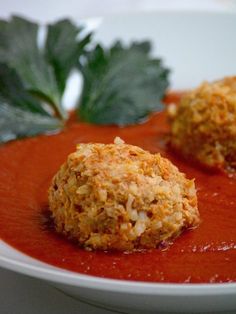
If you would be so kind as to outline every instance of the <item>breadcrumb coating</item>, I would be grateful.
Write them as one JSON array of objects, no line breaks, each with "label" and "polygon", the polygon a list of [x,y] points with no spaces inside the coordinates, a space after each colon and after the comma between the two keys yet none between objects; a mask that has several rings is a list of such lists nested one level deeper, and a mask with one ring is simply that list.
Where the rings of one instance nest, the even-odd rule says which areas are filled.
[{"label": "breadcrumb coating", "polygon": [[192,228],[198,225],[199,219],[195,186],[193,180],[189,180],[168,160],[157,154],[152,154],[138,147],[126,144],[117,137],[114,144],[79,144],[76,151],[70,155],[53,179],[49,192],[49,205],[57,232],[62,233],[85,248],[106,250],[110,249],[123,250],[130,250],[156,247],[161,243],[177,236],[186,228]]},{"label": "breadcrumb coating", "polygon": [[179,105],[170,105],[168,110],[171,126],[171,137],[170,142],[172,147],[180,152],[185,156],[197,161],[201,164],[211,168],[222,169],[228,171],[236,171],[236,77],[227,77],[225,79],[211,83],[206,82],[196,89],[183,96]]}]

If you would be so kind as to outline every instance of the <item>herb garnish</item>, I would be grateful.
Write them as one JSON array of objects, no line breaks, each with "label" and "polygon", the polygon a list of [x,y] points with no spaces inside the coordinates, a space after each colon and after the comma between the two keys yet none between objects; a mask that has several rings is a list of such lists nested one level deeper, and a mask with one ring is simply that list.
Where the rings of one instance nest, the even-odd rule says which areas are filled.
[{"label": "herb garnish", "polygon": [[117,42],[109,49],[104,49],[101,45],[97,45],[94,50],[88,53],[86,62],[81,68],[84,80],[83,90],[78,111],[82,119],[89,122],[97,124],[115,124],[120,126],[137,123],[146,118],[151,112],[161,110],[162,106],[161,99],[163,98],[165,91],[168,86],[168,77],[169,71],[164,68],[160,59],[155,59],[150,57],[150,42],[146,41],[139,43],[133,43],[127,47],[122,46],[121,42]]},{"label": "herb garnish", "polygon": [[150,42],[133,43],[126,47],[119,42],[115,43],[111,48],[106,49],[99,45],[88,45],[91,41],[91,34],[81,36],[82,28],[77,26],[67,19],[46,26],[46,38],[44,44],[39,47],[38,40],[39,25],[20,17],[14,16],[8,21],[0,20],[0,142],[61,129],[69,116],[61,104],[68,77],[73,69],[79,69],[84,79],[82,91],[77,111],[81,119],[91,123],[124,125],[136,123],[146,118],[149,113],[160,110],[162,106],[161,101],[168,86],[168,76],[169,72],[162,64],[161,60],[150,57]]},{"label": "herb garnish", "polygon": [[72,69],[75,68],[80,56],[84,54],[86,45],[90,42],[91,38],[91,33],[90,33],[81,39],[77,40],[78,35],[82,28],[79,28],[72,23],[71,21],[67,20],[62,20],[54,24],[50,24],[48,27],[48,35],[46,41],[46,47],[45,52],[48,62],[52,65],[57,83],[60,95],[62,95],[65,89],[67,79]]},{"label": "herb garnish", "polygon": [[0,131],[0,143],[14,138],[34,135],[61,128],[68,115],[64,108],[62,107],[61,102],[67,79],[73,67],[77,64],[79,56],[84,53],[84,49],[90,38],[90,34],[79,40],[78,33],[83,29],[76,26],[68,20],[63,20],[51,25],[47,27],[47,35],[44,47],[40,48],[37,42],[39,25],[38,25],[20,17],[13,16],[10,21],[6,21],[0,20]]},{"label": "herb garnish", "polygon": [[18,75],[15,70],[10,68],[5,64],[0,64],[0,142],[6,142],[10,140],[27,136],[31,136],[50,131],[56,130],[61,128],[62,124],[60,120],[49,115],[43,108],[40,102],[31,95],[24,87]]}]

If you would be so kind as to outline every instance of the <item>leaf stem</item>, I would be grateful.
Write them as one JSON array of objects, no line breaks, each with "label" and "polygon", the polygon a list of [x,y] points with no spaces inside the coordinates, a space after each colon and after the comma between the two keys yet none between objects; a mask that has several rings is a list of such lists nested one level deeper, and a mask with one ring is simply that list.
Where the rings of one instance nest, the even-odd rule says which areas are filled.
[{"label": "leaf stem", "polygon": [[58,106],[52,99],[43,93],[39,91],[31,90],[29,90],[30,93],[35,96],[39,99],[46,102],[53,110],[55,117],[63,121],[66,121],[68,117],[68,114],[59,103]]}]

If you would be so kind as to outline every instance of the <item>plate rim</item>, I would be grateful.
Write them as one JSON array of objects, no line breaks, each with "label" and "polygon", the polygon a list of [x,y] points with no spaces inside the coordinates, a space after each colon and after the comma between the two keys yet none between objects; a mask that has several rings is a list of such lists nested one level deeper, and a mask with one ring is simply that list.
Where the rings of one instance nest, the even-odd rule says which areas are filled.
[{"label": "plate rim", "polygon": [[[20,254],[23,254],[32,259],[40,262],[45,265],[40,266],[38,265],[31,265],[30,263],[14,260],[0,254],[0,267],[36,278],[57,283],[81,288],[96,289],[106,291],[108,290],[116,293],[123,292],[121,293],[127,292],[133,294],[142,294],[168,296],[182,296],[186,295],[191,296],[201,296],[205,295],[209,296],[224,295],[236,295],[236,282],[220,283],[165,283],[138,281],[127,280],[107,278],[78,273],[54,266],[41,261],[25,254],[19,251]],[[3,240],[4,245],[6,243],[10,248],[15,249]],[[46,268],[48,264],[50,268]]]}]

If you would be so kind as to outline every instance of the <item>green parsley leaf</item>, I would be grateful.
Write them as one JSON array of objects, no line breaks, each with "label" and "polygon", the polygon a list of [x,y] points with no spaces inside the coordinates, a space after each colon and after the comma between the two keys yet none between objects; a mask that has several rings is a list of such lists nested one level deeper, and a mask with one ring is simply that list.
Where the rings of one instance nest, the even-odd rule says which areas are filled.
[{"label": "green parsley leaf", "polygon": [[77,39],[79,34],[83,29],[79,28],[75,25],[69,20],[65,19],[53,24],[48,25],[48,34],[46,42],[46,47],[45,51],[47,59],[53,67],[54,72],[57,82],[60,94],[62,95],[65,89],[66,81],[69,75],[72,68],[76,66],[79,58],[84,52],[85,46],[90,42],[91,32],[87,35],[79,40]]},{"label": "green parsley leaf", "polygon": [[63,123],[58,120],[65,121],[67,118],[67,113],[61,103],[67,80],[70,73],[76,66],[79,61],[79,57],[83,54],[90,40],[91,34],[84,36],[79,36],[82,29],[76,26],[68,20],[63,20],[47,26],[46,42],[39,45],[38,40],[39,27],[37,24],[17,16],[13,16],[9,21],[0,20],[0,132],[0,142],[3,142],[20,137],[30,136],[42,133],[54,131],[62,128]]},{"label": "green parsley leaf", "polygon": [[60,104],[60,95],[54,76],[52,69],[46,62],[41,51],[39,49],[37,43],[38,25],[19,17],[13,16],[10,22],[0,21],[0,60],[16,70],[22,82],[28,91],[52,105],[59,116],[65,118],[65,113]]},{"label": "green parsley leaf", "polygon": [[0,20],[0,58],[1,62],[5,63],[16,71],[20,78],[25,88],[33,95],[45,102],[52,107],[56,115],[64,121],[67,117],[67,112],[62,108],[61,102],[67,79],[72,69],[78,61],[79,56],[83,53],[84,48],[91,38],[87,36],[81,39],[76,38],[81,29],[77,27],[68,20],[64,20],[48,26],[48,32],[45,47],[40,49],[38,43],[38,25],[23,18],[17,16],[13,16],[10,21]]},{"label": "green parsley leaf", "polygon": [[128,47],[124,47],[120,42],[116,42],[110,49],[104,49],[101,45],[97,45],[92,51],[88,53],[84,64],[80,67],[84,78],[83,89],[79,104],[78,113],[82,120],[92,123],[99,124],[114,124],[122,126],[139,122],[144,120],[152,112],[157,111],[162,109],[162,99],[169,84],[168,79],[169,70],[164,67],[161,60],[150,57],[151,46],[149,42],[145,41],[140,43],[133,43]]},{"label": "green parsley leaf", "polygon": [[6,142],[20,137],[31,136],[47,132],[56,131],[62,127],[61,121],[49,115],[42,106],[29,92],[25,90],[18,75],[15,70],[11,69],[5,64],[0,64],[0,142]]},{"label": "green parsley leaf", "polygon": [[5,142],[19,138],[34,136],[39,134],[53,132],[58,131],[61,127],[61,123],[58,119],[38,114],[23,110],[19,108],[12,106],[7,103],[0,103],[0,143]]}]

